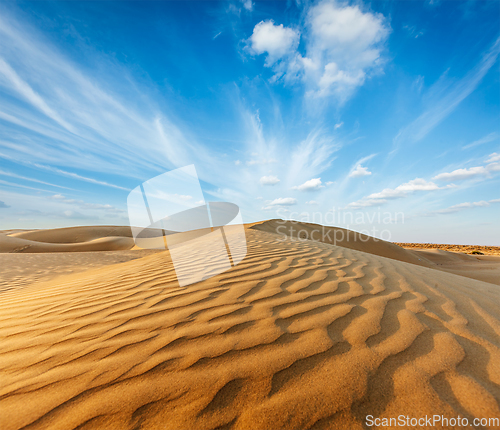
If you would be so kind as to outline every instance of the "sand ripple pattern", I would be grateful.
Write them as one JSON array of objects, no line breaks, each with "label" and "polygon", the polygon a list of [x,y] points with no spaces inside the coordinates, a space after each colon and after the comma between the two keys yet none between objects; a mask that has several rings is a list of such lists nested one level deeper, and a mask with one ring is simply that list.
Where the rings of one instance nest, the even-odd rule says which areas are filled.
[{"label": "sand ripple pattern", "polygon": [[256,429],[363,429],[366,415],[385,417],[435,415],[475,417],[500,417],[500,294],[498,286],[350,249],[309,241],[280,240],[277,235],[248,229],[248,254],[242,263],[227,272],[180,290],[167,252],[69,277],[64,277],[17,291],[7,291],[0,296],[0,426],[1,430],[28,429],[170,429]]}]

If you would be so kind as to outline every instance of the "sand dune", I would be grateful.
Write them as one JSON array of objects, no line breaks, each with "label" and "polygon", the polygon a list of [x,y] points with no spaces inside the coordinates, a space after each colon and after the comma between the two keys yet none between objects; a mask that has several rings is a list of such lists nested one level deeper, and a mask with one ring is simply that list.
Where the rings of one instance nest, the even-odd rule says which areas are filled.
[{"label": "sand dune", "polygon": [[[270,231],[248,228],[248,257],[229,271],[180,290],[167,251],[131,261],[64,276],[0,294],[0,429],[172,429],[363,429],[366,416],[393,417],[403,414],[412,417],[438,414],[447,417],[500,417],[500,295],[499,286],[407,262],[405,252],[383,244],[381,253],[395,253],[399,258],[376,255],[374,243],[368,252],[306,240],[285,239]],[[210,264],[200,265],[194,248],[192,271],[213,269]]]},{"label": "sand dune", "polygon": [[434,268],[467,277],[500,285],[500,256],[496,255],[467,255],[462,253],[450,252],[437,249],[432,250],[413,250],[414,253],[422,258],[433,263]]},{"label": "sand dune", "polygon": [[23,231],[11,233],[9,236],[32,241],[47,243],[78,243],[87,242],[98,239],[108,237],[132,237],[131,229],[127,226],[82,226],[78,227],[73,227],[53,229],[47,229]]},{"label": "sand dune", "polygon": [[100,251],[123,250],[129,250],[134,246],[134,242],[132,238],[122,237],[104,237],[78,243],[53,243],[41,242],[0,234],[0,253],[11,252],[33,253],[52,252],[81,252]]},{"label": "sand dune", "polygon": [[361,251],[397,260],[429,267],[434,265],[422,257],[416,255],[411,250],[407,250],[392,243],[353,231],[337,227],[329,227],[316,224],[292,221],[274,220],[271,220],[260,223],[255,223],[250,228],[272,233],[293,238],[308,239]]},{"label": "sand dune", "polygon": [[52,252],[82,252],[101,251],[128,250],[135,246],[132,237],[130,227],[102,226],[86,227],[75,227],[56,229],[17,231],[10,232],[6,231],[0,233],[0,253],[11,252],[33,253]]},{"label": "sand dune", "polygon": [[429,250],[439,249],[440,250],[455,252],[469,254],[477,254],[479,251],[479,255],[495,255],[500,256],[500,247],[498,246],[465,245],[441,244],[417,243],[396,243],[397,245],[402,247],[406,249]]},{"label": "sand dune", "polygon": [[[132,237],[131,227],[126,226],[82,226],[76,227],[53,229],[27,230],[6,230],[0,231],[0,253],[39,253],[62,252],[82,252],[111,251],[137,249],[141,249],[136,246]],[[163,234],[169,235],[175,233],[157,229],[144,229],[141,233],[141,240],[152,245],[160,239],[159,243],[163,244]]]}]

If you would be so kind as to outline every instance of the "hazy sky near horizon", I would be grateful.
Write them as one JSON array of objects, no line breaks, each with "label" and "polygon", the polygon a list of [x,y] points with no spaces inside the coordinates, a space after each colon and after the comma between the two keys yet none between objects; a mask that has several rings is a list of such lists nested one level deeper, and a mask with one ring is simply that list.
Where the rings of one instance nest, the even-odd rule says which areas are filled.
[{"label": "hazy sky near horizon", "polygon": [[0,2],[0,229],[61,227],[75,225],[128,224],[126,195],[142,182],[167,171],[192,164],[196,166],[206,200],[227,201],[239,204],[245,222],[281,217],[342,226],[371,233],[395,241],[500,245],[500,2],[496,1],[236,1]]}]

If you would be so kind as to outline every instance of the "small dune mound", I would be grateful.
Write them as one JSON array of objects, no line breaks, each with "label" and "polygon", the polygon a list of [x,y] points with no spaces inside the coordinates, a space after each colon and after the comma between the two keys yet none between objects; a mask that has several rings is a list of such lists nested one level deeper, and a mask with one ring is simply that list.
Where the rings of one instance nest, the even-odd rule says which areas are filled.
[{"label": "small dune mound", "polygon": [[103,237],[83,242],[71,243],[48,243],[24,239],[17,237],[12,237],[4,234],[0,234],[0,253],[12,252],[27,253],[69,252],[111,251],[124,250],[129,250],[134,246],[134,242],[132,238],[124,237]]},{"label": "small dune mound", "polygon": [[127,226],[80,226],[78,227],[73,227],[53,229],[37,230],[25,231],[9,234],[9,236],[27,240],[45,243],[54,243],[63,244],[70,243],[81,243],[103,238],[108,237],[119,237],[132,238],[131,228]]},{"label": "small dune mound", "polygon": [[10,252],[31,253],[58,252],[80,252],[128,250],[134,248],[134,242],[132,236],[130,227],[104,226],[86,226],[84,227],[75,227],[55,229],[37,230],[25,231],[9,233],[0,233],[0,253]]},{"label": "small dune mound", "polygon": [[[494,285],[400,260],[406,254],[390,246],[368,243],[370,251],[394,252],[399,258],[393,259],[345,246],[279,236],[268,223],[263,230],[247,228],[248,254],[240,264],[225,272],[185,288],[179,288],[168,251],[127,262],[33,284],[25,289],[0,293],[0,375],[0,426],[1,430],[34,429],[61,430],[126,429],[212,430],[367,429],[367,418],[421,417],[438,415],[448,419],[460,416],[471,424],[475,418],[489,419],[500,417],[500,289]],[[199,260],[197,248],[192,249],[192,271],[206,273],[216,262]],[[455,427],[438,423],[431,428],[446,429]],[[409,424],[398,428],[417,428]]]}]

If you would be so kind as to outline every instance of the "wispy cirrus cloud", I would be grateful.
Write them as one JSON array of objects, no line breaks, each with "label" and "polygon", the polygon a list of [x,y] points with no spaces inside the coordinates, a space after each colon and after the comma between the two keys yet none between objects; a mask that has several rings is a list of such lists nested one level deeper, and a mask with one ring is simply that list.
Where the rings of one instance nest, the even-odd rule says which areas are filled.
[{"label": "wispy cirrus cloud", "polygon": [[455,81],[447,77],[448,70],[429,90],[428,93],[427,108],[421,115],[408,125],[400,130],[393,140],[393,146],[390,156],[398,151],[401,146],[414,144],[422,139],[456,109],[459,104],[475,90],[483,78],[495,63],[500,52],[500,38],[498,38],[487,51],[483,53],[481,59],[462,79]]},{"label": "wispy cirrus cloud", "polygon": [[461,212],[465,210],[476,208],[482,208],[489,207],[494,204],[500,203],[500,198],[496,199],[484,200],[473,202],[465,202],[453,205],[446,208],[431,212],[422,216],[448,215]]},{"label": "wispy cirrus cloud", "polygon": [[48,197],[48,199],[56,200],[56,201],[60,202],[86,210],[90,209],[95,210],[103,210],[107,212],[117,213],[122,214],[128,213],[125,210],[117,208],[109,204],[104,204],[92,203],[86,202],[82,200],[69,198],[61,194],[57,194]]},{"label": "wispy cirrus cloud", "polygon": [[500,162],[500,154],[496,153],[491,153],[486,161],[487,163],[491,163]]},{"label": "wispy cirrus cloud", "polygon": [[59,185],[44,181],[34,178],[21,175],[12,172],[6,171],[0,169],[0,176],[6,176],[18,179],[26,180],[26,181],[38,183],[45,185],[47,185],[58,188],[72,190],[72,188]]},{"label": "wispy cirrus cloud", "polygon": [[445,214],[456,213],[461,211],[467,209],[478,207],[486,207],[490,205],[490,202],[484,201],[480,201],[476,202],[466,202],[451,206],[445,209],[439,210],[434,213],[443,214]]},{"label": "wispy cirrus cloud", "polygon": [[[9,139],[4,139],[0,145],[4,153],[14,159],[19,159],[22,153],[24,161],[39,161],[94,171],[122,173],[125,166],[128,174],[139,176],[141,170],[186,164],[205,156],[211,159],[210,155],[178,126],[178,118],[173,121],[162,112],[146,93],[150,90],[129,84],[132,78],[126,70],[118,71],[119,66],[103,61],[108,69],[105,73],[94,71],[83,72],[80,67],[61,52],[43,35],[2,8],[0,20],[0,88],[11,97],[0,98],[0,120],[4,129],[9,131]],[[17,132],[20,126],[23,130],[22,134]]]},{"label": "wispy cirrus cloud", "polygon": [[492,142],[499,139],[499,134],[495,132],[493,132],[473,142],[462,147],[463,150],[472,148],[481,145]]}]

